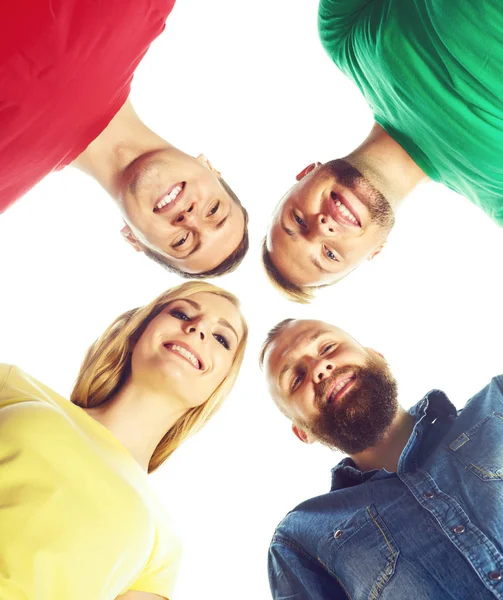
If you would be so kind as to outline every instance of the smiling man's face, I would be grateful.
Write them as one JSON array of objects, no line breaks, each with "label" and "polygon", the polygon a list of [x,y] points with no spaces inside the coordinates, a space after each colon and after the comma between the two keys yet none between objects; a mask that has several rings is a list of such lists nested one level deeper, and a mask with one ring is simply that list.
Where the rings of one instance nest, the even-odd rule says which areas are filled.
[{"label": "smiling man's face", "polygon": [[299,286],[314,286],[334,283],[359,265],[363,260],[372,258],[380,252],[393,225],[394,219],[392,208],[384,196],[350,164],[341,159],[324,164],[309,165],[297,178],[299,182],[291,188],[281,201],[274,214],[266,239],[266,244],[272,262],[279,272],[291,282]]},{"label": "smiling man's face", "polygon": [[220,183],[220,175],[203,156],[194,158],[174,148],[169,148],[150,153],[139,158],[125,170],[121,183],[121,207],[127,225],[121,233],[138,251],[147,248],[163,255],[172,266],[186,273],[198,273],[210,271],[222,263],[239,245],[244,236],[245,222],[243,211]]},{"label": "smiling man's face", "polygon": [[294,433],[304,442],[318,441],[349,454],[355,454],[374,446],[391,424],[398,408],[396,383],[385,360],[375,351],[365,348],[341,329],[320,321],[298,320],[287,324],[268,346],[265,353],[265,371],[270,393],[279,407],[292,420]]}]

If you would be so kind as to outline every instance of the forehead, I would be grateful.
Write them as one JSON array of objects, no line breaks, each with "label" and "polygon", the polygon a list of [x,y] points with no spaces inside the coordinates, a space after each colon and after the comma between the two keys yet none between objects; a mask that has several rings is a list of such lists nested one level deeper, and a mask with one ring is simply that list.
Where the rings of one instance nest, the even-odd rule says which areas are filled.
[{"label": "forehead", "polygon": [[299,320],[287,325],[282,331],[268,346],[265,356],[265,360],[266,368],[271,372],[281,367],[284,362],[289,361],[301,356],[308,351],[313,344],[324,335],[330,335],[334,336],[338,339],[345,339],[351,337],[339,328],[325,322],[316,320]]},{"label": "forehead", "polygon": [[194,309],[199,310],[209,321],[216,322],[227,321],[236,331],[241,339],[243,332],[243,323],[239,310],[231,301],[224,297],[211,292],[199,292],[177,299],[186,305],[190,302],[182,302],[186,300],[197,304],[200,309],[192,305]]}]

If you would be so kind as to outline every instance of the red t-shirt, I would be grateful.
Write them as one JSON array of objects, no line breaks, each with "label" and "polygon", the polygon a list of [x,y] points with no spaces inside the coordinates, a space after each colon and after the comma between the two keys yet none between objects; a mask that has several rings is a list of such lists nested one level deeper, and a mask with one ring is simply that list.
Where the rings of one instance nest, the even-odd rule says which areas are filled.
[{"label": "red t-shirt", "polygon": [[69,164],[100,134],[127,99],[134,71],[152,42],[164,29],[166,20],[176,0],[0,0],[0,214],[48,173]]}]

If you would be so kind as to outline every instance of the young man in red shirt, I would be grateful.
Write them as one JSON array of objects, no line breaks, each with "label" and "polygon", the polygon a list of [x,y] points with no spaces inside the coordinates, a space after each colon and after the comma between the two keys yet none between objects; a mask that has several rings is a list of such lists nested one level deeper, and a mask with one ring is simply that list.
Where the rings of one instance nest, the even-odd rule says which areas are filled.
[{"label": "young man in red shirt", "polygon": [[182,276],[204,277],[222,274],[236,268],[248,249],[247,213],[220,175],[202,155],[193,159],[155,134],[139,119],[128,100],[133,73],[154,39],[162,32],[175,0],[17,0],[0,6],[0,140],[0,213],[49,173],[71,163],[93,177],[108,191],[119,207],[126,223],[121,233],[135,248]]}]

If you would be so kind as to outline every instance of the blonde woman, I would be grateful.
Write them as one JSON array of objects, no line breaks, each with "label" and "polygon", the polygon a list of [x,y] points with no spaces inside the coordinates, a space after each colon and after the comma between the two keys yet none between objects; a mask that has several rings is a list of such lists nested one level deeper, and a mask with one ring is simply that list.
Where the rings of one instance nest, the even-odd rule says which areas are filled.
[{"label": "blonde woman", "polygon": [[169,521],[151,491],[146,475],[159,467],[184,440],[201,428],[212,416],[233,387],[242,361],[247,337],[247,328],[235,296],[205,282],[189,282],[165,292],[148,305],[122,314],[88,350],[69,401],[13,366],[0,366],[0,597],[4,600],[146,600],[169,598],[179,562],[180,548]]}]

